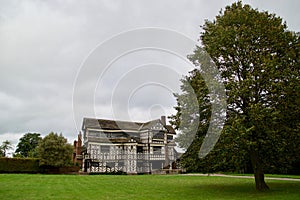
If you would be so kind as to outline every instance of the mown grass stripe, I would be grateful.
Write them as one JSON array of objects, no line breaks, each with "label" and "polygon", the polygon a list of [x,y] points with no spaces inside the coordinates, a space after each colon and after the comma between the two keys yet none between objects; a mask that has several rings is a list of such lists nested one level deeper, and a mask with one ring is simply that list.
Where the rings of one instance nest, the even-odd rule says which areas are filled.
[{"label": "mown grass stripe", "polygon": [[25,174],[0,174],[0,200],[11,199],[73,199],[71,200],[82,199],[170,199],[174,200],[179,199],[273,199],[300,199],[300,182],[295,182],[270,180],[266,180],[272,190],[265,192],[257,192],[255,189],[253,179],[242,179],[223,177],[180,176],[180,175],[171,176],[157,175],[121,176],[98,175],[92,176],[60,175],[41,175],[37,174],[33,175]]}]

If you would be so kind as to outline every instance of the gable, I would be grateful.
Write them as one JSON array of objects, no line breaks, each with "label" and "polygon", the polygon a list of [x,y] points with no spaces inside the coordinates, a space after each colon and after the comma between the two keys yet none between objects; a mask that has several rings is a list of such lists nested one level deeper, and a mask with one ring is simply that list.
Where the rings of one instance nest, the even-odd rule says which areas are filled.
[{"label": "gable", "polygon": [[157,122],[152,124],[150,127],[151,130],[161,130],[166,131],[166,129],[158,120]]}]

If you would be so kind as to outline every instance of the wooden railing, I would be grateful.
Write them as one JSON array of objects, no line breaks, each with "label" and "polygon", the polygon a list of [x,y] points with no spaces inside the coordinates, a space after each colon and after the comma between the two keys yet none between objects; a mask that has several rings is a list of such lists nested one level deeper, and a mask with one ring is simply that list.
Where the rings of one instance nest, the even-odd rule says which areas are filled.
[{"label": "wooden railing", "polygon": [[[91,154],[91,159],[98,160],[114,161],[115,160],[133,160],[131,159],[138,160],[165,160],[166,155],[165,154],[157,153],[135,153],[100,153],[92,155]],[[173,155],[169,155],[169,159],[172,160],[174,160],[175,159]]]}]

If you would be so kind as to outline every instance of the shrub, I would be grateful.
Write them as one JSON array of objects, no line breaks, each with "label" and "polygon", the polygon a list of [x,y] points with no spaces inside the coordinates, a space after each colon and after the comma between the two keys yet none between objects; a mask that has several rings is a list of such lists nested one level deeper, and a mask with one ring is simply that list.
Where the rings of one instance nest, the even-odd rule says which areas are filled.
[{"label": "shrub", "polygon": [[0,158],[0,173],[37,173],[40,171],[39,168],[39,160],[34,158]]}]

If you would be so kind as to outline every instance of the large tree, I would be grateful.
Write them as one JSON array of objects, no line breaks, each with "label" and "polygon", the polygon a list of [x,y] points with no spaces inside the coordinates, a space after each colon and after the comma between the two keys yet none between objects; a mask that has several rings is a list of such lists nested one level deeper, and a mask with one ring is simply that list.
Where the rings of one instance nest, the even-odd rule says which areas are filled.
[{"label": "large tree", "polygon": [[21,137],[17,146],[16,152],[15,150],[16,155],[23,157],[36,157],[36,148],[38,144],[41,140],[42,138],[39,133],[26,133],[25,135]]},{"label": "large tree", "polygon": [[38,146],[37,149],[38,156],[40,160],[40,165],[43,166],[47,166],[58,167],[67,166],[71,164],[73,149],[72,145],[67,143],[67,139],[62,136],[62,134],[59,135],[55,133],[51,132],[40,141]]},{"label": "large tree", "polygon": [[195,138],[200,138],[206,134],[208,128],[211,108],[210,99],[208,95],[208,89],[204,80],[199,70],[195,69],[189,73],[189,75],[184,77],[181,81],[182,83],[181,88],[182,94],[175,94],[177,105],[174,109],[178,112],[176,114],[170,117],[171,121],[170,122],[173,126],[181,132],[175,140],[181,148],[186,150],[192,143]]},{"label": "large tree", "polygon": [[226,7],[226,9],[219,14],[214,21],[205,21],[200,38],[202,46],[196,48],[195,53],[188,58],[201,69],[203,49],[209,54],[220,72],[225,85],[228,102],[227,121],[221,139],[224,148],[229,144],[230,148],[236,149],[236,156],[242,151],[247,153],[241,155],[248,155],[254,172],[256,187],[259,190],[269,189],[264,180],[264,171],[272,166],[279,167],[291,164],[295,159],[299,159],[299,148],[300,144],[299,125],[300,90],[299,83],[299,60],[300,56],[299,35],[287,30],[287,26],[281,18],[267,12],[261,12],[239,2]]},{"label": "large tree", "polygon": [[[235,148],[238,145],[234,142],[236,133],[232,132],[224,131],[214,149],[204,158],[200,160],[199,152],[208,134],[209,126],[211,125],[212,115],[212,103],[211,93],[208,88],[206,82],[213,82],[208,80],[204,80],[203,76],[207,75],[202,65],[208,62],[203,63],[203,59],[199,59],[201,62],[201,68],[195,69],[182,79],[181,92],[180,94],[175,94],[177,105],[174,109],[178,110],[176,114],[170,117],[171,121],[170,122],[180,133],[175,140],[180,147],[186,149],[186,151],[180,159],[181,166],[185,168],[189,172],[205,172],[228,171],[232,171],[249,172],[248,166],[249,160],[245,155],[245,150]],[[225,117],[224,111],[220,109],[221,113],[216,113],[219,118]],[[198,50],[197,55],[199,56],[208,57],[204,51],[200,52]],[[205,68],[214,67],[211,65],[206,65]],[[219,99],[213,103],[221,103],[220,99]],[[193,58],[193,54],[189,58]],[[215,108],[213,112],[217,112]],[[222,108],[225,105],[221,105]],[[228,128],[227,125],[224,126]]]}]

